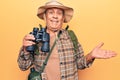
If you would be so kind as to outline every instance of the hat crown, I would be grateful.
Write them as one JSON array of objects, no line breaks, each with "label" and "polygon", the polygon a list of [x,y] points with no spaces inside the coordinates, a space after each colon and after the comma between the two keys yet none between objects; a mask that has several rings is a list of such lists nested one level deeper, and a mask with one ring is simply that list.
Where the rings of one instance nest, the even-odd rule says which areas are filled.
[{"label": "hat crown", "polygon": [[45,5],[47,6],[52,5],[63,6],[65,6],[61,3],[56,1],[49,1],[51,2],[47,2]]}]

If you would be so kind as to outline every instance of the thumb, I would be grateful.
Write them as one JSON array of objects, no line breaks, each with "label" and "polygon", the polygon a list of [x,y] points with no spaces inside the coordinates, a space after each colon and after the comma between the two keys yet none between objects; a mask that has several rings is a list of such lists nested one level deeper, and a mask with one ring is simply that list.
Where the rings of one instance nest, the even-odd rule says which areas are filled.
[{"label": "thumb", "polygon": [[102,42],[100,43],[96,46],[96,48],[100,48],[105,44]]}]

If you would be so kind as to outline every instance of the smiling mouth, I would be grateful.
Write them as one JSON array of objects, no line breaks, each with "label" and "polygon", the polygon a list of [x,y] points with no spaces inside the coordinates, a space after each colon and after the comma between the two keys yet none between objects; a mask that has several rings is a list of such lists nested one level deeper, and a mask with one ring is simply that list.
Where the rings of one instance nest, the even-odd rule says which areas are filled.
[{"label": "smiling mouth", "polygon": [[58,23],[58,21],[54,20],[50,20],[51,22]]}]

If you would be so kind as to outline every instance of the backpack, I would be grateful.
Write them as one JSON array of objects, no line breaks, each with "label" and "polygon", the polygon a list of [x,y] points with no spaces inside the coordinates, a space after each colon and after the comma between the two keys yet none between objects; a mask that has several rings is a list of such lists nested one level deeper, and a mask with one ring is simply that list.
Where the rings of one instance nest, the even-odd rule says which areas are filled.
[{"label": "backpack", "polygon": [[78,45],[78,40],[75,34],[72,30],[68,30],[68,33],[73,43],[75,54],[74,54],[76,57],[77,53]]}]

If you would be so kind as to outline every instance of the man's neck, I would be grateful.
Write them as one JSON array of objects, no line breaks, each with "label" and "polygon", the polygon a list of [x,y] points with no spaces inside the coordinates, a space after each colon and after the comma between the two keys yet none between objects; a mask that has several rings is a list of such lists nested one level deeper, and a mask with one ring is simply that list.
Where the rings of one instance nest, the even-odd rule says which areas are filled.
[{"label": "man's neck", "polygon": [[57,37],[57,33],[58,34],[60,30],[52,31],[54,30],[47,29],[47,31],[50,35],[50,37]]}]

